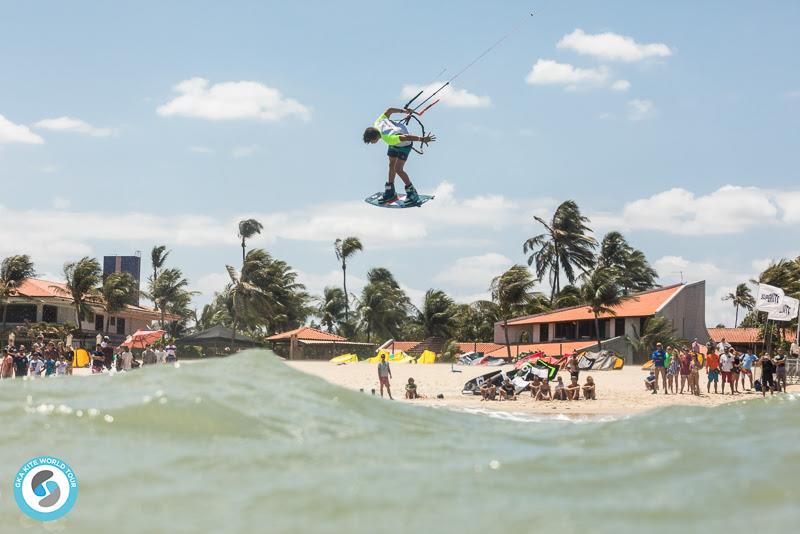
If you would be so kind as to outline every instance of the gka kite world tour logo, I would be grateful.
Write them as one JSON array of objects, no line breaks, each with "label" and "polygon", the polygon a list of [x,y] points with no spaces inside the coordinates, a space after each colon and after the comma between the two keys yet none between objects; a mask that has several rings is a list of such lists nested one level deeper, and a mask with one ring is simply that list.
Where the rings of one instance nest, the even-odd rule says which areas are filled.
[{"label": "gka kite world tour logo", "polygon": [[78,490],[78,482],[75,474],[68,464],[57,458],[49,456],[42,456],[31,459],[20,468],[14,480],[14,493],[17,504],[22,511],[35,520],[44,521],[51,521],[62,517],[72,509],[77,498]]}]

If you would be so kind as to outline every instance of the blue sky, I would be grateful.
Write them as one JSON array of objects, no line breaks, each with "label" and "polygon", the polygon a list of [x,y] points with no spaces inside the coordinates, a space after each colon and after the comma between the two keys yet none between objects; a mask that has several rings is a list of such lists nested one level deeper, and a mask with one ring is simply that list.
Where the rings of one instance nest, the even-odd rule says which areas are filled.
[{"label": "blue sky", "polygon": [[[796,237],[800,211],[796,154],[800,133],[799,4],[792,2],[671,2],[552,2],[454,3],[316,2],[78,2],[3,2],[0,29],[0,255],[29,252],[43,275],[57,277],[64,262],[88,254],[129,253],[165,243],[201,295],[199,305],[225,283],[224,264],[237,262],[236,220],[253,215],[265,224],[264,236],[252,242],[294,265],[313,292],[340,279],[331,244],[336,237],[361,236],[367,249],[351,264],[354,288],[372,265],[390,267],[415,299],[429,287],[441,287],[464,301],[483,295],[490,279],[515,262],[523,262],[522,241],[537,232],[532,215],[545,215],[566,198],[577,200],[598,235],[617,228],[647,254],[665,282],[708,279],[708,323],[733,323],[733,309],[719,298],[775,258],[799,254]],[[439,197],[425,208],[397,213],[368,207],[360,200],[383,186],[386,165],[385,148],[362,144],[360,134],[385,107],[402,105],[406,91],[453,74],[518,23],[522,27],[454,83],[456,89],[426,115],[426,126],[440,138],[424,156],[413,155],[407,168],[419,190]]]}]

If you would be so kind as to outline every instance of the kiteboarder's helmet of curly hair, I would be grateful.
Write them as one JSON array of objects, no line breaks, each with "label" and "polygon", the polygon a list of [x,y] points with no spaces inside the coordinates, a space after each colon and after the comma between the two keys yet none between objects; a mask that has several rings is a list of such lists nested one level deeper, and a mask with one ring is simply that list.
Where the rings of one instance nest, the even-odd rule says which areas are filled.
[{"label": "kiteboarder's helmet of curly hair", "polygon": [[371,144],[376,143],[381,137],[380,131],[374,127],[369,127],[364,130],[363,139],[364,143]]}]

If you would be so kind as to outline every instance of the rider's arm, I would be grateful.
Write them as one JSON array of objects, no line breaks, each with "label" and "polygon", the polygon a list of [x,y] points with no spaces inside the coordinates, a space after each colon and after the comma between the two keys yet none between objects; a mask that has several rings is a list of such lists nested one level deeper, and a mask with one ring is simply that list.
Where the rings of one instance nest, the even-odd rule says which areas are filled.
[{"label": "rider's arm", "polygon": [[404,113],[408,114],[411,113],[415,113],[415,112],[409,109],[393,108],[388,108],[383,114],[387,117],[395,113]]},{"label": "rider's arm", "polygon": [[436,140],[436,136],[432,134],[428,134],[424,137],[413,135],[407,134],[399,135],[400,141],[410,141],[429,142],[433,142]]}]

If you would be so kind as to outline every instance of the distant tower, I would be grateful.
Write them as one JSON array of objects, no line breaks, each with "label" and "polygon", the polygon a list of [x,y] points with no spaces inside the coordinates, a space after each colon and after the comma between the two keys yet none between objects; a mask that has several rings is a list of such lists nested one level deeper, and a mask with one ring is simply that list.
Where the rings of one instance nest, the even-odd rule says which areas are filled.
[{"label": "distant tower", "polygon": [[103,269],[103,280],[112,273],[119,272],[124,272],[128,273],[134,278],[136,285],[136,291],[135,296],[130,303],[139,306],[139,297],[141,274],[141,253],[137,250],[134,256],[121,256],[117,255],[111,256],[104,256]]}]

